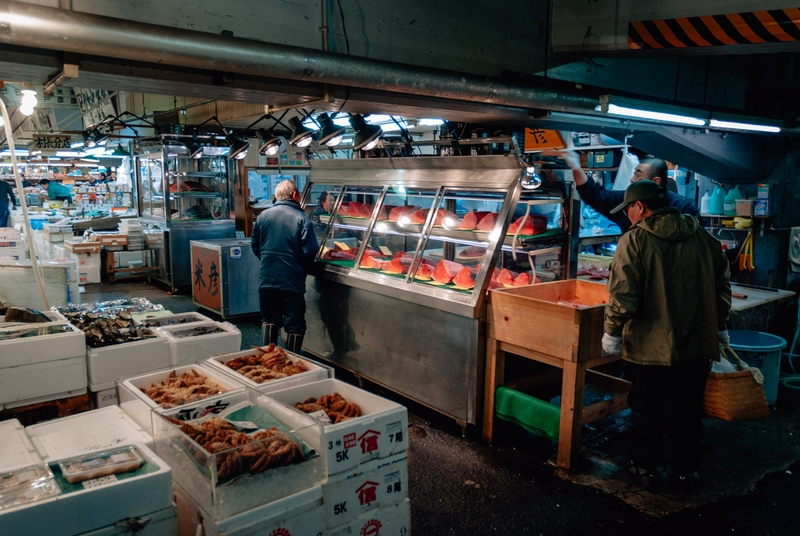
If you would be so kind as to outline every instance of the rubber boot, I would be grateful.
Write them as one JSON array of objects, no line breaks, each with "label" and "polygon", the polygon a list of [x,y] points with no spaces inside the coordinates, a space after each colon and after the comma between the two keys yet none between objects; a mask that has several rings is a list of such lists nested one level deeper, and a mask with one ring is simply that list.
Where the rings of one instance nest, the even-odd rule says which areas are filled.
[{"label": "rubber boot", "polygon": [[293,353],[297,354],[301,354],[302,344],[304,339],[304,335],[292,334],[287,334],[287,343],[286,350]]},{"label": "rubber boot", "polygon": [[270,344],[277,344],[278,339],[280,330],[278,326],[274,324],[262,323],[262,346],[266,346]]}]

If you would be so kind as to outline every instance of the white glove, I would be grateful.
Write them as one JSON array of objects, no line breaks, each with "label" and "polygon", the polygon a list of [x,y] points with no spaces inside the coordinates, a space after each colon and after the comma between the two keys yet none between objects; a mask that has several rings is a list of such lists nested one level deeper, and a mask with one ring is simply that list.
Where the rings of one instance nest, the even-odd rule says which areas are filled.
[{"label": "white glove", "polygon": [[601,343],[602,345],[602,350],[601,355],[616,355],[621,354],[621,348],[622,336],[612,336],[604,332]]},{"label": "white glove", "polygon": [[722,344],[730,344],[730,338],[728,330],[721,330],[723,331],[718,331],[718,335],[719,343]]}]

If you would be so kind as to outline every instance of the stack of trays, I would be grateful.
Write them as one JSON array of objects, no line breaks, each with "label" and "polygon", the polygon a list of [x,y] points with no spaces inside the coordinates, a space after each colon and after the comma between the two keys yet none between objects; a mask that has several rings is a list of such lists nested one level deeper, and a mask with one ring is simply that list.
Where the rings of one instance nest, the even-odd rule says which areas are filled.
[{"label": "stack of trays", "polygon": [[142,225],[137,219],[121,219],[119,226],[119,230],[121,234],[127,235],[127,249],[131,251],[139,251],[145,249],[145,239]]}]

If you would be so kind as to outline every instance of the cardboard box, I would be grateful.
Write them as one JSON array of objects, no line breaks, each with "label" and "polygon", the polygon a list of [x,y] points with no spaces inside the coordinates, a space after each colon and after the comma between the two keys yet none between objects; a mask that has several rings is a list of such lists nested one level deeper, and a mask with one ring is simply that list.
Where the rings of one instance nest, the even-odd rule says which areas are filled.
[{"label": "cardboard box", "polygon": [[170,366],[169,355],[169,347],[166,338],[159,332],[152,330],[150,331],[157,336],[154,338],[98,348],[87,348],[87,359],[88,379],[91,383],[98,384],[115,381],[119,378],[129,378],[148,372],[165,369]]},{"label": "cardboard box", "polygon": [[386,507],[406,499],[408,495],[408,478],[407,453],[403,452],[387,458],[375,460],[360,465],[352,471],[329,477],[327,483],[322,486],[323,499],[326,527],[331,528],[349,523],[368,511]]},{"label": "cardboard box", "polygon": [[[170,349],[170,360],[172,366],[183,366],[204,361],[213,356],[223,355],[241,351],[241,332],[233,325],[227,322],[210,322],[194,323],[190,325],[175,325],[156,328],[167,337]],[[213,329],[218,328],[225,332],[211,333],[195,336],[180,336],[183,334],[199,328]]]},{"label": "cardboard box", "polygon": [[772,186],[768,184],[757,184],[757,198],[767,199],[772,197]]},{"label": "cardboard box", "polygon": [[88,242],[78,238],[74,238],[70,239],[64,239],[64,248],[71,253],[100,253],[102,246],[99,242]]},{"label": "cardboard box", "polygon": [[382,509],[368,511],[352,522],[326,531],[324,536],[354,536],[358,535],[395,536],[401,536],[410,534],[410,501],[407,499],[397,504]]},{"label": "cardboard box", "polygon": [[376,458],[386,458],[405,451],[408,447],[408,420],[406,407],[335,379],[327,379],[316,382],[269,393],[268,397],[287,406],[298,413],[295,404],[306,400],[336,393],[341,394],[347,401],[358,405],[362,413],[360,417],[347,420],[338,424],[326,424],[323,428],[323,441],[328,473],[332,475],[355,469],[358,465]]},{"label": "cardboard box", "polygon": [[233,353],[211,357],[204,362],[205,365],[228,375],[244,386],[257,390],[263,393],[267,393],[302,384],[314,382],[333,377],[333,369],[309,359],[301,357],[290,352],[286,352],[292,361],[304,363],[308,371],[283,378],[263,383],[258,383],[228,367],[224,363],[234,358],[252,355],[256,353],[256,349],[251,349]]},{"label": "cardboard box", "polygon": [[52,232],[45,229],[42,231],[43,237],[46,241],[53,243],[63,243],[66,236],[72,236],[72,233],[56,232]]}]

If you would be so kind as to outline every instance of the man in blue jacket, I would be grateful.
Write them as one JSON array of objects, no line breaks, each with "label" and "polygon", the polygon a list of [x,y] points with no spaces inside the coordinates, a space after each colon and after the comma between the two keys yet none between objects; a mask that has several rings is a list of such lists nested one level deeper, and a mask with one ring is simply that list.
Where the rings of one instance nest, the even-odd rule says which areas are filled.
[{"label": "man in blue jacket", "polygon": [[[624,200],[625,190],[607,190],[600,184],[588,179],[587,175],[581,167],[579,155],[573,151],[543,151],[543,155],[559,156],[572,170],[577,191],[584,202],[588,205],[620,227],[623,233],[627,232],[631,225],[630,221],[622,212],[612,213],[610,212]],[[667,166],[663,159],[656,158],[644,158],[636,167],[630,183],[634,183],[640,180],[650,180],[666,188],[667,184]],[[691,215],[702,221],[698,208],[684,197],[667,190],[665,198],[666,206],[675,207],[681,213]]]},{"label": "man in blue jacket", "polygon": [[285,180],[278,184],[275,193],[276,202],[261,213],[255,223],[252,236],[252,250],[260,260],[259,283],[259,298],[262,317],[262,345],[277,343],[281,326],[285,329],[287,336],[287,351],[300,353],[306,328],[304,295],[306,288],[306,277],[312,266],[318,247],[312,221],[300,207],[300,195],[293,181]]}]

